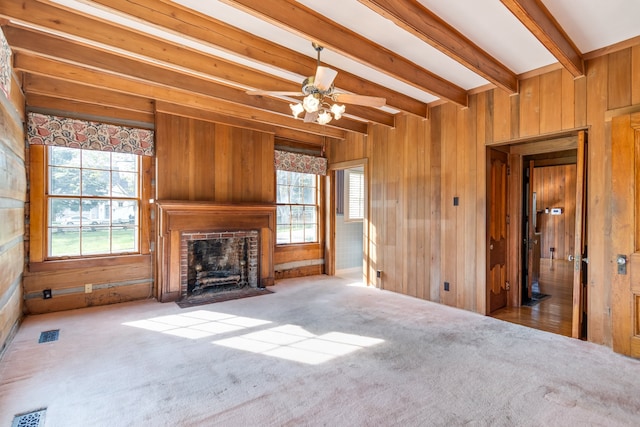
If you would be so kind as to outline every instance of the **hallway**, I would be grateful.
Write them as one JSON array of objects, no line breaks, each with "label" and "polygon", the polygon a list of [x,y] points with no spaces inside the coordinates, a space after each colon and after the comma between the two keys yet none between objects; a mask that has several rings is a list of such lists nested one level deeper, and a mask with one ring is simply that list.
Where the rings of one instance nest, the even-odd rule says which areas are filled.
[{"label": "hallway", "polygon": [[572,289],[573,271],[571,262],[563,260],[540,259],[540,268],[539,292],[550,296],[532,307],[526,306],[500,309],[491,314],[492,317],[513,323],[565,336],[571,336],[572,328]]}]

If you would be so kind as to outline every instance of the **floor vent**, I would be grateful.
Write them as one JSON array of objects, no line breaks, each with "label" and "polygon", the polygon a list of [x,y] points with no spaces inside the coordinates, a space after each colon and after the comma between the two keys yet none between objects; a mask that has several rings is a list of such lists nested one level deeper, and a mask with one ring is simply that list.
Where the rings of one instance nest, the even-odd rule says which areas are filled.
[{"label": "floor vent", "polygon": [[59,329],[55,329],[57,330],[52,330],[41,332],[39,340],[39,343],[41,343],[57,341],[59,336]]},{"label": "floor vent", "polygon": [[45,417],[46,409],[39,410],[15,416],[11,427],[44,427],[44,421]]}]

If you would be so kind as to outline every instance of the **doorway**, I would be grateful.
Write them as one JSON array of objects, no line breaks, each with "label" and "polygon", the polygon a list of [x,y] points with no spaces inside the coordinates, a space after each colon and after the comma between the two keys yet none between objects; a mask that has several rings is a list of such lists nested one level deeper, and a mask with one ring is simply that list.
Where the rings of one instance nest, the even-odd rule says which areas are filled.
[{"label": "doorway", "polygon": [[357,166],[351,168],[336,170],[336,189],[335,234],[335,263],[336,275],[358,275],[362,273],[363,257],[364,181],[364,166]]},{"label": "doorway", "polygon": [[326,217],[328,221],[325,256],[326,274],[347,277],[364,284],[369,284],[369,274],[367,235],[368,216],[367,205],[368,196],[367,181],[367,158],[330,164],[330,183],[327,187]]},{"label": "doorway", "polygon": [[508,146],[509,158],[508,191],[504,191],[504,196],[509,202],[507,217],[512,219],[509,226],[507,264],[507,288],[509,292],[506,306],[490,312],[493,317],[530,327],[567,336],[586,338],[586,262],[586,217],[584,207],[586,188],[584,155],[585,133],[579,131],[577,135],[550,141],[526,142]]}]

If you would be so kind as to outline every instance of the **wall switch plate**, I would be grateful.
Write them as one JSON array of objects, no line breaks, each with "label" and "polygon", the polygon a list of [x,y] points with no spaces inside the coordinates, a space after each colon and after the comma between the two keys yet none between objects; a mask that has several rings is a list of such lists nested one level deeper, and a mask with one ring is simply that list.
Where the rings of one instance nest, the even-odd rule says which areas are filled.
[{"label": "wall switch plate", "polygon": [[453,198],[453,205],[455,206],[459,206],[459,196],[458,198],[457,196]]},{"label": "wall switch plate", "polygon": [[92,284],[85,284],[85,293],[92,293]]},{"label": "wall switch plate", "polygon": [[50,289],[44,289],[43,292],[43,299],[51,299],[52,297],[52,290]]},{"label": "wall switch plate", "polygon": [[381,270],[377,270],[376,275],[377,278],[381,278],[382,271]]},{"label": "wall switch plate", "polygon": [[449,282],[444,282],[444,291],[448,291],[450,290],[450,286]]}]

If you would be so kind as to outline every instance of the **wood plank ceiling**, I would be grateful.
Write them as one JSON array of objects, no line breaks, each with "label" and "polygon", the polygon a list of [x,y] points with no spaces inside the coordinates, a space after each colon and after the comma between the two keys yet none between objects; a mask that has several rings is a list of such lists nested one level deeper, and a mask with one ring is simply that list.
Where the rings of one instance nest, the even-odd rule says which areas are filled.
[{"label": "wood plank ceiling", "polygon": [[[515,94],[522,74],[552,67],[565,67],[576,79],[584,75],[584,59],[617,44],[635,42],[640,35],[640,28],[633,17],[640,16],[640,2],[629,0],[584,0],[578,8],[573,0],[449,0],[350,0],[330,1],[308,0],[227,0],[202,2],[195,0],[17,0],[0,2],[0,23],[13,52],[14,69],[21,75],[28,108],[151,125],[157,110],[271,132],[281,138],[319,145],[323,137],[344,138],[346,132],[366,133],[369,122],[393,127],[397,112],[427,117],[429,107],[446,100],[465,107],[470,93],[496,87]],[[373,108],[347,104],[344,118],[322,125],[293,118],[289,105],[295,98],[248,95],[247,89],[300,91],[302,79],[315,73],[317,55],[310,42],[324,46],[321,63],[337,70],[336,88],[343,92],[386,98],[386,107]]]}]

